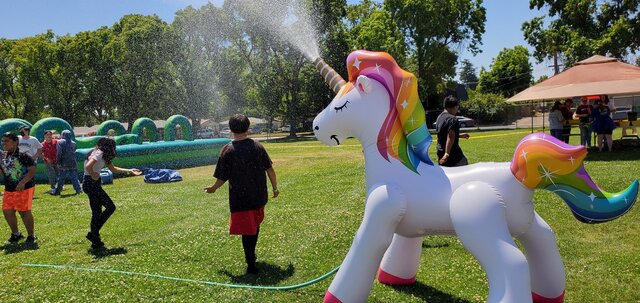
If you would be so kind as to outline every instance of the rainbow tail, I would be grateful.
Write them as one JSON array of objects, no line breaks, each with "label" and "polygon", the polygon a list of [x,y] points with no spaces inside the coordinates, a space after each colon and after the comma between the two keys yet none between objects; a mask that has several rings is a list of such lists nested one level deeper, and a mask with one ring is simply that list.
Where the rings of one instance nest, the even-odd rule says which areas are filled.
[{"label": "rainbow tail", "polygon": [[572,146],[558,140],[550,135],[542,133],[533,133],[522,139],[518,145],[511,163],[511,170],[514,176],[525,186],[531,189],[545,189],[555,193],[563,199],[578,220],[585,223],[599,223],[609,221],[617,218],[629,211],[636,201],[639,185],[637,179],[626,189],[617,193],[611,193],[601,190],[590,177],[582,163],[587,154],[585,146]]}]

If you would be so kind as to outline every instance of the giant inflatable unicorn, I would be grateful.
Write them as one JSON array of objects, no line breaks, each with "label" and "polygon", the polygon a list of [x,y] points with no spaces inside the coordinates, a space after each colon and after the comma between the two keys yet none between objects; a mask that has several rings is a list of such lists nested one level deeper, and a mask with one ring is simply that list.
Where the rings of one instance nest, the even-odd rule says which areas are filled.
[{"label": "giant inflatable unicorn", "polygon": [[[364,153],[366,176],[366,201],[363,221],[356,234],[351,247],[324,298],[324,302],[366,302],[377,272],[378,281],[387,284],[412,284],[416,279],[423,239],[427,235],[457,235],[464,246],[479,262],[487,275],[489,284],[488,302],[563,302],[565,288],[565,271],[551,228],[534,210],[532,201],[534,189],[545,189],[560,195],[578,220],[588,223],[604,222],[621,216],[631,208],[637,198],[638,180],[621,193],[609,193],[602,190],[591,180],[582,163],[587,153],[585,147],[568,145],[544,133],[534,133],[520,140],[510,163],[478,163],[462,167],[448,168],[434,165],[427,154],[432,140],[425,123],[425,112],[418,98],[416,77],[400,68],[391,56],[385,53],[358,50],[347,57],[348,81],[344,80],[319,57],[314,63],[337,96],[313,121],[315,137],[329,146],[340,145],[346,138],[355,137],[360,141]],[[522,244],[524,254],[515,243],[514,236]]]}]

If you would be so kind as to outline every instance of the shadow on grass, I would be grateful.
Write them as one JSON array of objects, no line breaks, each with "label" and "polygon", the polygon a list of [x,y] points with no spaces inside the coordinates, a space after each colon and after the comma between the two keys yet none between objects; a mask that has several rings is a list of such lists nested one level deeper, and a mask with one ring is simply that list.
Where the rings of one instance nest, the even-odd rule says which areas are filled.
[{"label": "shadow on grass", "polygon": [[606,147],[605,147],[601,153],[597,148],[593,148],[589,149],[586,159],[588,161],[616,161],[614,160],[629,161],[640,160],[640,147],[617,146],[614,142],[613,149],[610,153]]},{"label": "shadow on grass", "polygon": [[249,274],[243,273],[239,275],[235,275],[227,270],[221,270],[220,273],[229,277],[232,283],[239,284],[248,284],[255,285],[253,284],[266,285],[274,285],[290,277],[294,274],[295,270],[294,266],[290,263],[285,269],[275,265],[263,262],[256,262],[256,266],[259,270],[259,274]]},{"label": "shadow on grass", "polygon": [[98,259],[107,257],[115,255],[119,255],[128,253],[127,249],[122,247],[112,248],[103,247],[101,248],[90,248],[86,251],[91,254],[96,258]]},{"label": "shadow on grass", "polygon": [[20,243],[14,243],[6,244],[2,246],[0,246],[0,249],[4,251],[5,254],[12,254],[19,253],[19,252],[31,250],[35,250],[39,249],[39,246],[37,242],[35,243],[29,243],[24,242]]},{"label": "shadow on grass", "polygon": [[419,298],[426,302],[452,302],[463,303],[472,302],[467,300],[441,291],[437,289],[427,285],[417,280],[414,284],[410,285],[390,285],[388,286],[394,289],[406,293]]},{"label": "shadow on grass", "polygon": [[422,246],[424,248],[445,248],[450,246],[450,244],[448,243],[424,243],[423,241]]},{"label": "shadow on grass", "polygon": [[317,139],[312,135],[314,134],[308,135],[300,136],[300,134],[296,137],[289,137],[291,136],[284,137],[265,140],[265,142],[272,143],[285,143],[298,142],[317,141]]},{"label": "shadow on grass", "polygon": [[425,237],[422,244],[422,248],[432,249],[443,248],[449,247],[451,244],[450,242],[452,237],[450,236],[445,237],[441,236],[428,236],[426,237]]}]

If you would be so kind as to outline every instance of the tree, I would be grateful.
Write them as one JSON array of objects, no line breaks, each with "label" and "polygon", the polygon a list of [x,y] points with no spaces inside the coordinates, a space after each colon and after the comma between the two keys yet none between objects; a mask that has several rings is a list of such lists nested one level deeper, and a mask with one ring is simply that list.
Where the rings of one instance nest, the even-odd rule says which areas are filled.
[{"label": "tree", "polygon": [[226,19],[225,11],[209,3],[198,10],[190,6],[176,13],[176,17],[172,25],[179,36],[182,43],[180,58],[176,63],[179,72],[180,88],[179,110],[192,119],[194,130],[198,130],[201,119],[208,117],[213,112],[221,116],[219,103],[216,108],[215,103],[220,101],[216,89],[220,80],[216,68],[222,59],[221,55],[227,35],[223,31],[227,28],[223,25]]},{"label": "tree", "polygon": [[640,0],[621,0],[607,1],[585,0],[567,0],[563,1],[545,0],[530,0],[530,9],[536,8],[539,10],[544,7],[548,8],[549,17],[553,18],[545,29],[544,16],[537,17],[528,22],[523,23],[522,28],[526,41],[535,48],[534,56],[538,62],[560,55],[564,60],[564,67],[569,68],[579,61],[596,54],[604,54],[622,59],[628,55],[637,53],[640,47]]},{"label": "tree", "polygon": [[482,117],[484,122],[491,122],[500,121],[507,109],[508,105],[504,102],[506,98],[500,94],[492,93],[483,93],[477,90],[469,89],[468,92],[468,100],[464,101],[464,106],[465,110],[473,114],[477,117]]},{"label": "tree", "polygon": [[180,42],[178,37],[169,25],[156,16],[127,15],[114,25],[113,30],[115,38],[107,45],[105,50],[117,66],[115,78],[118,96],[118,109],[117,113],[122,122],[129,122],[130,128],[133,121],[142,116],[148,116],[152,118],[167,118],[170,114],[177,113],[179,107],[175,102],[180,92],[180,87],[175,84],[178,74],[174,61],[179,57]]},{"label": "tree", "polygon": [[0,103],[5,113],[12,117],[33,121],[40,119],[48,99],[55,90],[51,72],[54,70],[55,65],[54,52],[55,45],[53,32],[49,31],[47,33],[12,41],[4,39],[0,39]]},{"label": "tree", "polygon": [[480,74],[479,84],[477,90],[483,93],[495,93],[510,97],[530,86],[533,78],[532,73],[532,68],[529,62],[529,52],[524,46],[516,46],[512,49],[503,49],[493,61],[491,65],[491,71],[486,71],[482,70]]},{"label": "tree", "polygon": [[[424,98],[427,94],[442,92],[446,89],[446,82],[455,76],[455,63],[457,59],[457,52],[463,44],[473,55],[480,52],[481,39],[486,19],[486,12],[481,0],[384,0],[384,8],[389,11],[401,30],[405,39],[405,46],[415,66],[414,70],[419,80],[419,94]],[[428,109],[439,106],[438,101],[427,104]]]},{"label": "tree", "polygon": [[76,35],[76,39],[81,48],[77,54],[83,58],[81,62],[86,69],[82,82],[86,91],[86,98],[88,102],[86,105],[87,124],[98,123],[106,120],[115,118],[119,98],[122,94],[116,78],[119,68],[113,57],[109,55],[107,46],[115,39],[115,35],[112,29],[106,27],[102,27],[97,30],[92,32],[83,32]]},{"label": "tree", "polygon": [[461,82],[469,87],[475,88],[475,87],[478,83],[478,78],[476,74],[476,70],[472,63],[467,59],[465,59],[461,62],[462,66],[460,69],[459,77]]},{"label": "tree", "polygon": [[537,84],[542,82],[550,78],[546,75],[543,75],[539,77],[533,84]]},{"label": "tree", "polygon": [[394,57],[400,66],[404,65],[406,54],[404,39],[403,35],[389,11],[385,10],[381,4],[369,0],[365,0],[359,4],[348,6],[347,20],[350,27],[348,36],[349,43],[356,49],[364,49],[374,51],[383,51],[388,53]]}]

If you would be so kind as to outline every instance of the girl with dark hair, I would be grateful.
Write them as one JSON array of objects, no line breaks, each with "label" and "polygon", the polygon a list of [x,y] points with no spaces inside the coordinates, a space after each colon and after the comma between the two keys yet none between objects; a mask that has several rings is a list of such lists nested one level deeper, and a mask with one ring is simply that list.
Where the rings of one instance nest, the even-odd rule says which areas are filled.
[{"label": "girl with dark hair", "polygon": [[116,155],[116,145],[115,140],[105,137],[98,140],[96,147],[89,154],[84,163],[83,191],[88,195],[92,214],[89,233],[85,236],[92,244],[92,248],[100,248],[104,246],[99,231],[113,213],[116,207],[112,200],[103,189],[101,185],[101,181],[100,172],[105,166],[114,173],[138,175],[143,173],[137,169],[126,169],[114,166],[112,162]]}]

